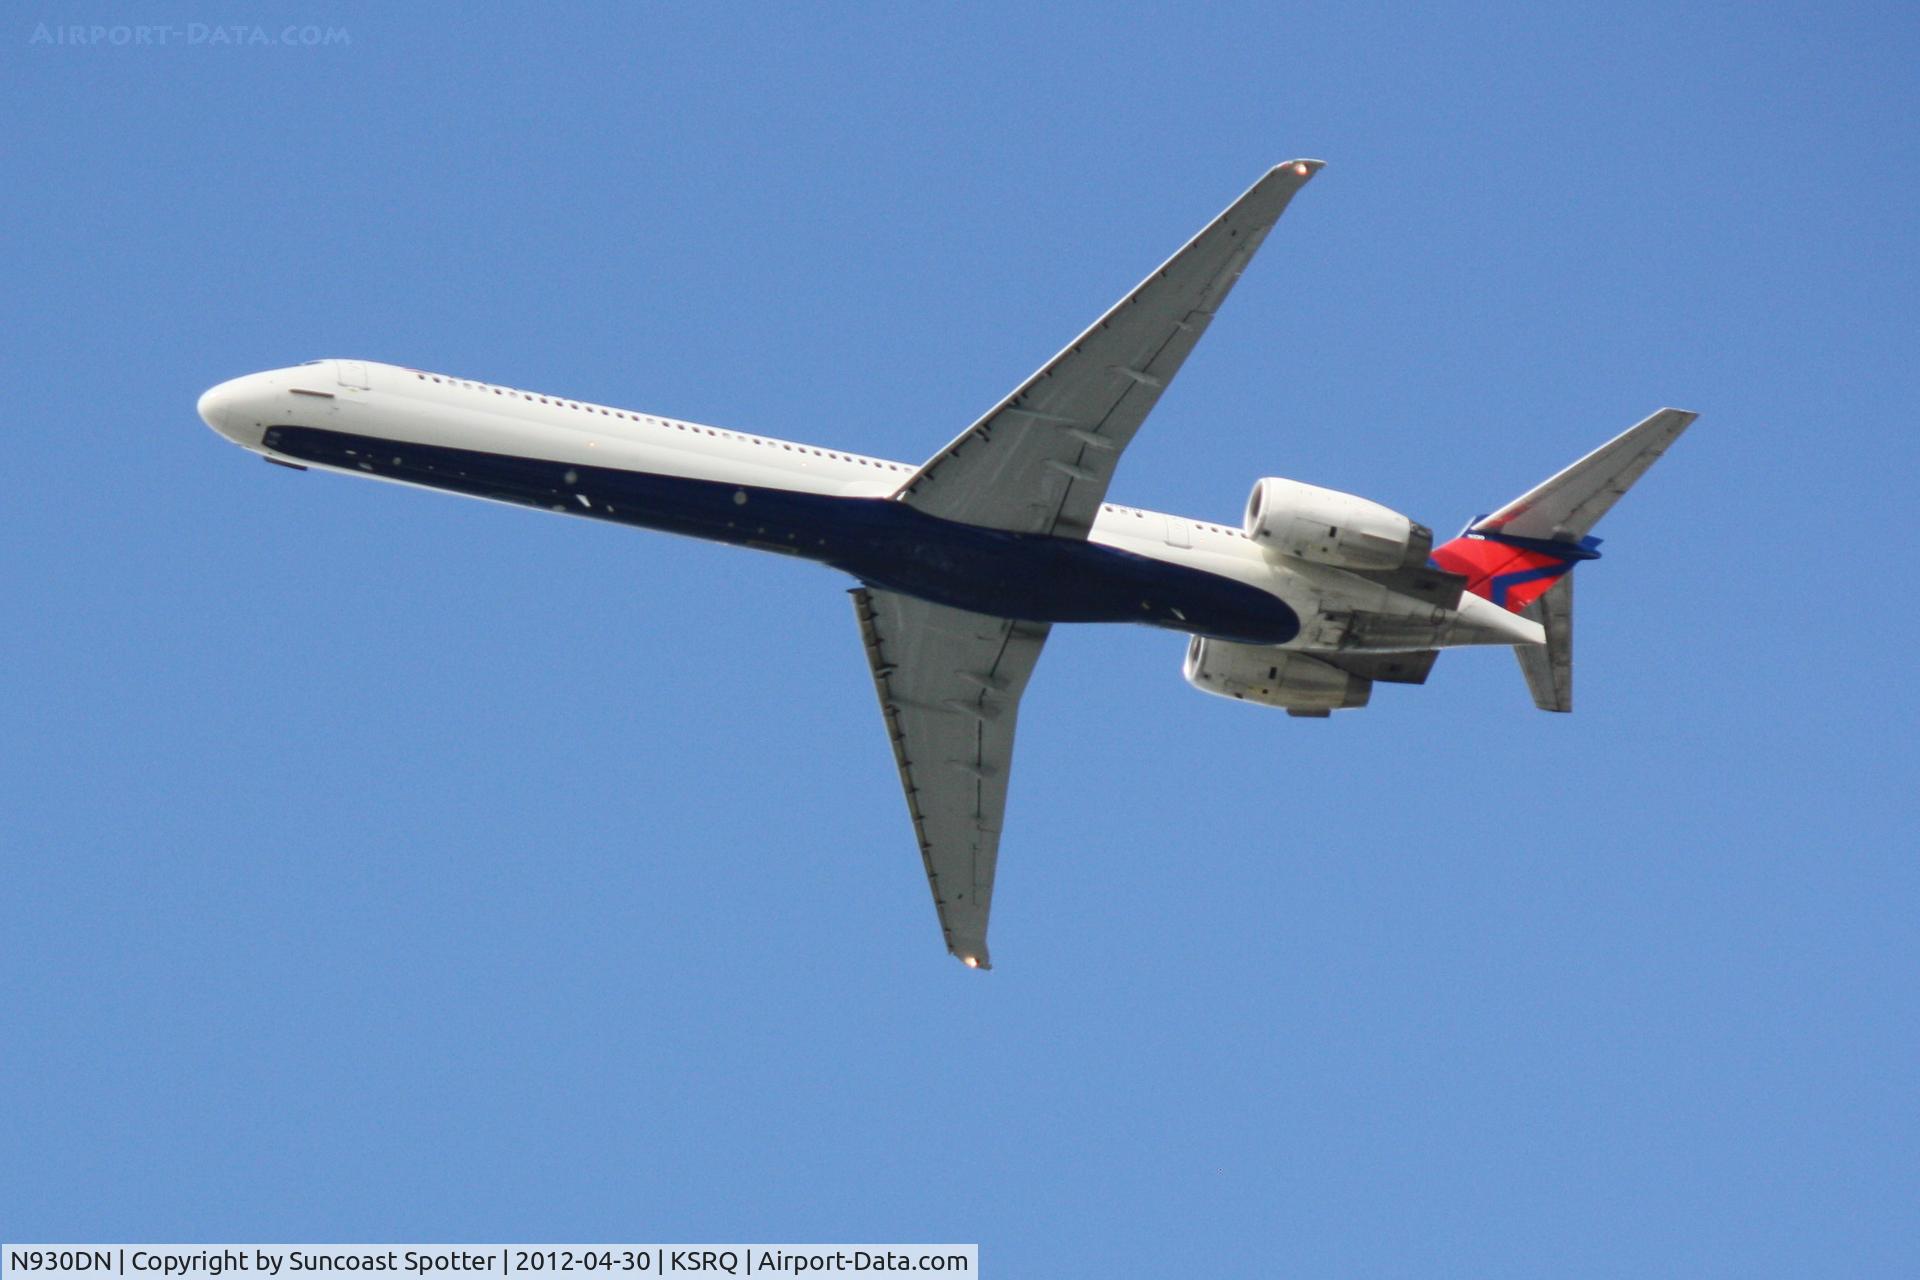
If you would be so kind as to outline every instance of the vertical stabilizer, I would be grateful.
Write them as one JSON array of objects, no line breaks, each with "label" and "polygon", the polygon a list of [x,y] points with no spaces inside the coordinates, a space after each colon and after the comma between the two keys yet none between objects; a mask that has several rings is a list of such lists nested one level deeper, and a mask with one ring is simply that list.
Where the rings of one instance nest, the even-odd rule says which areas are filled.
[{"label": "vertical stabilizer", "polygon": [[1431,561],[1442,570],[1467,577],[1466,590],[1543,626],[1546,644],[1518,646],[1515,651],[1537,706],[1547,710],[1571,711],[1572,643],[1572,569],[1583,560],[1599,559],[1600,540],[1589,534],[1595,524],[1698,416],[1692,412],[1664,408],[1529,491],[1469,525],[1462,535],[1435,549]]}]

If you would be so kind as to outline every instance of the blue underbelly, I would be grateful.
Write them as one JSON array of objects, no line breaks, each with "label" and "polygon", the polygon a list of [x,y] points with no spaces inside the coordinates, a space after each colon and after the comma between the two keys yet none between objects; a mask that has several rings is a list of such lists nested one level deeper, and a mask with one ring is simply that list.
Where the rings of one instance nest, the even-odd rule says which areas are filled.
[{"label": "blue underbelly", "polygon": [[269,429],[264,444],[282,456],[451,491],[636,526],[797,555],[837,567],[869,585],[980,613],[1039,622],[1136,622],[1252,643],[1281,644],[1297,635],[1300,620],[1279,598],[1244,583],[1090,542],[988,529],[935,518],[891,500],[845,498],[382,440],[315,428],[288,426]]}]

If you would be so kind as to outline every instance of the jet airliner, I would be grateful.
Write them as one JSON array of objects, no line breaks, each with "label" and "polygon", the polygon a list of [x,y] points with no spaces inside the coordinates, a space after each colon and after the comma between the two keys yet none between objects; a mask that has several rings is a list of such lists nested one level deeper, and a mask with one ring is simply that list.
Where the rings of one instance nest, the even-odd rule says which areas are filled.
[{"label": "jet airliner", "polygon": [[1363,498],[1279,477],[1257,481],[1239,528],[1107,502],[1118,460],[1293,197],[1323,166],[1303,159],[1274,168],[1068,346],[924,463],[913,465],[389,364],[335,358],[234,378],[205,392],[198,413],[219,434],[279,465],[362,476],[810,558],[849,573],[853,606],[947,949],[969,967],[988,968],[987,932],[1019,701],[1053,624],[1137,622],[1188,636],[1183,674],[1199,690],[1312,718],[1366,705],[1375,682],[1421,684],[1444,647],[1512,645],[1538,707],[1571,710],[1572,568],[1600,555],[1590,529],[1697,415],[1665,408],[1436,547],[1430,528]]}]

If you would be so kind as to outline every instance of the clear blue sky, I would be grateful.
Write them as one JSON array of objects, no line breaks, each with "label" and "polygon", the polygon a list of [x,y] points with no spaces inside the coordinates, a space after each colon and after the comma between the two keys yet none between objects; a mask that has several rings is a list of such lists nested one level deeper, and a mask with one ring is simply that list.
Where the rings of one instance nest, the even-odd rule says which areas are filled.
[{"label": "clear blue sky", "polygon": [[[977,1240],[989,1275],[1911,1275],[1920,1270],[1920,959],[1914,799],[1915,11],[1905,4],[1698,7],[1118,5],[620,6],[618,14],[286,5],[259,20],[345,28],[336,47],[35,45],[34,23],[220,23],[228,10],[72,4],[17,9],[0,31],[7,420],[0,968],[0,1235],[8,1239]],[[1115,499],[1229,521],[1265,473],[1361,491],[1447,531],[1666,403],[1704,416],[1606,523],[1607,559],[1581,572],[1577,713],[1537,714],[1505,652],[1449,654],[1428,683],[1321,724],[1205,698],[1181,682],[1179,637],[1120,627],[1058,630],[1025,704],[987,976],[944,956],[848,604],[835,574],[771,557],[260,464],[197,421],[195,395],[221,378],[325,355],[376,358],[912,460],[931,454],[1278,159],[1325,158],[1119,471]]]}]

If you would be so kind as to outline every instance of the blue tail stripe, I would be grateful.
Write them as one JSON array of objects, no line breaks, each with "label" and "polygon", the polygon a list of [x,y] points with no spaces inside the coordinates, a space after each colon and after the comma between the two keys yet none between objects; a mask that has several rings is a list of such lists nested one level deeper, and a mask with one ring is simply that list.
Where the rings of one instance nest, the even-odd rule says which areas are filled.
[{"label": "blue tail stripe", "polygon": [[1489,581],[1490,599],[1496,605],[1506,607],[1508,594],[1512,588],[1528,583],[1562,576],[1573,567],[1574,561],[1570,560],[1562,563],[1495,576]]}]

